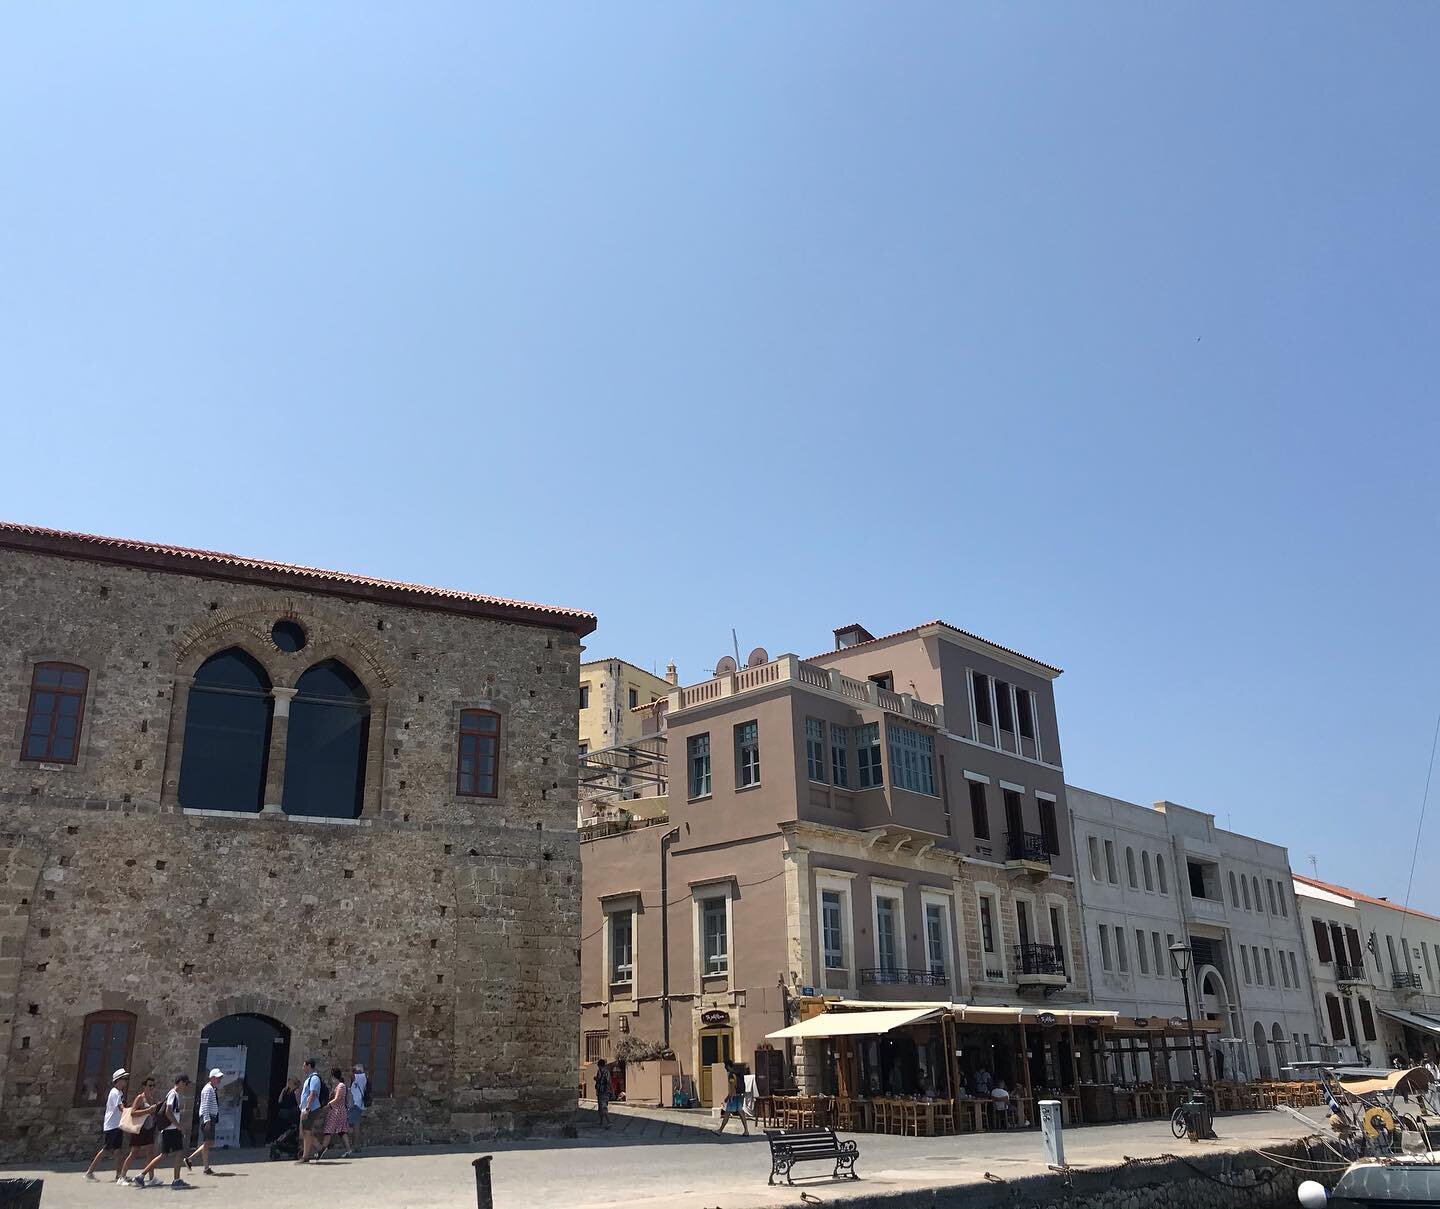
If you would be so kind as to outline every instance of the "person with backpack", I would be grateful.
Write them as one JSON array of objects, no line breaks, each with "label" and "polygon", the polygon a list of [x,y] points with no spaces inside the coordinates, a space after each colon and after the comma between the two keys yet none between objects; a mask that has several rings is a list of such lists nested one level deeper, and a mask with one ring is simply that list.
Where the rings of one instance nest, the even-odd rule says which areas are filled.
[{"label": "person with backpack", "polygon": [[364,1113],[371,1103],[370,1080],[362,1065],[357,1063],[353,1068],[350,1090],[349,1124],[350,1130],[351,1154],[361,1154],[361,1136],[360,1127]]},{"label": "person with backpack", "polygon": [[296,1161],[301,1162],[314,1161],[324,1128],[326,1103],[324,1084],[317,1071],[317,1064],[315,1058],[308,1058],[303,1065],[305,1073],[299,1098],[300,1112],[300,1127],[302,1146]]},{"label": "person with backpack", "polygon": [[135,1186],[144,1187],[148,1179],[154,1181],[154,1171],[167,1157],[173,1161],[172,1189],[181,1190],[193,1187],[180,1177],[181,1164],[184,1159],[184,1142],[181,1105],[184,1090],[190,1085],[190,1078],[182,1073],[175,1076],[171,1091],[167,1094],[160,1108],[160,1149],[135,1180]]}]

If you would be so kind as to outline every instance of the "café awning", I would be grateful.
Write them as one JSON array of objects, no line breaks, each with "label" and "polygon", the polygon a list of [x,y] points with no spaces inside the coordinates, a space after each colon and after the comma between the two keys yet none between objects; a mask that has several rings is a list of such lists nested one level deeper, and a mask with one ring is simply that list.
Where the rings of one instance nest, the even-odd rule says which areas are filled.
[{"label": "caf\u00e9 awning", "polygon": [[917,1009],[822,1012],[807,1019],[767,1035],[767,1039],[815,1039],[845,1036],[882,1034],[907,1025],[915,1024],[939,1014],[940,1008],[932,1006]]},{"label": "caf\u00e9 awning", "polygon": [[1409,1027],[1433,1034],[1440,1035],[1440,1020],[1425,1016],[1403,1011],[1380,1008],[1381,1014]]}]

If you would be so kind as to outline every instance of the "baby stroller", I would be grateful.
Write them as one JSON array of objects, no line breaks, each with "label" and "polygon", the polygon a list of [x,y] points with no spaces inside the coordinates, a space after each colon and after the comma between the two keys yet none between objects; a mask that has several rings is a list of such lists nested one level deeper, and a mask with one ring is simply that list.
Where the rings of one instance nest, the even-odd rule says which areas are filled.
[{"label": "baby stroller", "polygon": [[269,1149],[269,1160],[293,1159],[299,1156],[299,1133],[297,1127],[291,1126],[274,1139],[271,1143]]}]

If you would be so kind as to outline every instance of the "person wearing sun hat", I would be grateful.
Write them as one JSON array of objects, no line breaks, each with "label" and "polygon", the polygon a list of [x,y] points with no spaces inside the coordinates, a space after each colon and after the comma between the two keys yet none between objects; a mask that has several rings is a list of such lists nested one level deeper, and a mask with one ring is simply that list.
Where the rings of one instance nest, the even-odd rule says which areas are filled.
[{"label": "person wearing sun hat", "polygon": [[215,1129],[219,1114],[217,1089],[225,1073],[219,1068],[213,1068],[200,1092],[199,1109],[199,1127],[200,1144],[185,1160],[187,1169],[193,1169],[192,1164],[195,1157],[202,1156],[202,1172],[207,1175],[215,1175],[210,1165],[210,1149],[215,1137]]},{"label": "person wearing sun hat", "polygon": [[94,1174],[95,1169],[106,1155],[113,1153],[115,1158],[116,1183],[126,1183],[121,1171],[125,1156],[123,1134],[120,1125],[129,1077],[129,1073],[123,1066],[112,1073],[112,1085],[106,1100],[102,1128],[102,1145],[85,1172],[85,1178],[92,1180],[99,1178]]}]

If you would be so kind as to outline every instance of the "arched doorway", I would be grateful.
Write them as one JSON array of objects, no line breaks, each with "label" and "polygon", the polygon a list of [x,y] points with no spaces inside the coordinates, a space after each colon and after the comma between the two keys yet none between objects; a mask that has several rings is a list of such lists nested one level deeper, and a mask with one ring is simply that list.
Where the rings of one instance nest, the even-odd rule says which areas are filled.
[{"label": "arched doorway", "polygon": [[289,1062],[290,1030],[278,1020],[256,1014],[236,1014],[221,1018],[204,1027],[200,1041],[196,1087],[202,1086],[211,1067],[242,1072],[239,1078],[227,1078],[220,1086],[221,1119],[216,1132],[217,1145],[262,1146],[282,1132],[276,1115],[278,1098],[285,1082]]},{"label": "arched doorway", "polygon": [[1266,1034],[1264,1027],[1260,1022],[1256,1021],[1253,1028],[1254,1041],[1259,1077],[1269,1079],[1271,1075]]},{"label": "arched doorway", "polygon": [[1287,1043],[1285,1035],[1280,1024],[1276,1022],[1272,1024],[1271,1036],[1272,1044],[1274,1048],[1277,1076],[1283,1075],[1287,1063],[1286,1054]]}]

